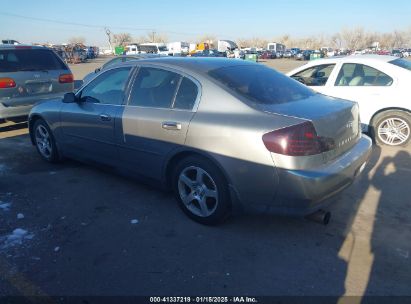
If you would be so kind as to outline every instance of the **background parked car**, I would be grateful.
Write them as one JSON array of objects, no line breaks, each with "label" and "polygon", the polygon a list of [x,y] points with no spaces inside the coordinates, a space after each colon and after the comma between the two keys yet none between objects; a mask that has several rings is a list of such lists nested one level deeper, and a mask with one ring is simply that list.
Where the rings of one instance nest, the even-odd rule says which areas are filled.
[{"label": "background parked car", "polygon": [[301,49],[299,48],[291,48],[290,50],[292,54],[292,57],[294,57],[299,53],[301,52]]},{"label": "background parked car", "polygon": [[391,55],[391,52],[387,50],[378,50],[376,53],[379,55]]},{"label": "background parked car", "polygon": [[286,50],[283,55],[283,58],[288,58],[288,59],[292,58],[293,54],[292,54],[291,50]]},{"label": "background parked car", "polygon": [[314,52],[314,50],[304,50],[303,52],[303,56],[304,60],[308,61],[309,60],[310,60],[311,53],[312,55]]},{"label": "background parked car", "polygon": [[34,104],[45,99],[60,97],[65,93],[73,90],[73,76],[69,68],[57,54],[50,49],[43,47],[23,45],[0,45],[0,120],[23,116],[27,116],[30,110]]},{"label": "background parked car", "polygon": [[262,52],[259,56],[259,59],[276,59],[276,56],[275,52],[271,51],[266,51]]},{"label": "background parked car", "polygon": [[296,60],[304,60],[304,54],[303,52],[305,51],[301,51],[294,56]]},{"label": "background parked car", "polygon": [[191,54],[191,57],[225,57],[226,54],[225,53],[221,53],[214,49],[206,49],[208,50],[199,51],[195,53]]},{"label": "background parked car", "polygon": [[355,101],[359,103],[363,132],[369,132],[378,143],[394,146],[408,144],[410,140],[411,126],[411,109],[409,100],[411,77],[411,62],[397,57],[374,55],[356,55],[338,58],[317,60],[294,70],[286,74],[319,92],[331,96]]},{"label": "background parked car", "polygon": [[402,58],[403,56],[403,52],[402,54],[401,50],[397,49],[393,49],[391,53],[391,55]]}]

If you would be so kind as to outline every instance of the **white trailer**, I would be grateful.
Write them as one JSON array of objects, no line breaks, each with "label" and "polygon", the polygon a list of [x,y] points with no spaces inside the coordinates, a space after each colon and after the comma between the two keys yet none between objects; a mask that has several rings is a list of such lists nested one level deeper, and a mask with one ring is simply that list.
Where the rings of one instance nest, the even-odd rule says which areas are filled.
[{"label": "white trailer", "polygon": [[170,55],[169,49],[167,47],[165,43],[144,43],[139,45],[144,49],[144,47],[150,47],[150,49],[153,48],[154,52],[154,53],[167,56]]},{"label": "white trailer", "polygon": [[229,40],[219,40],[218,43],[218,52],[223,53],[228,52],[226,51],[231,51],[231,52],[237,49],[239,49],[238,45],[234,42]]},{"label": "white trailer", "polygon": [[187,55],[189,53],[190,49],[190,44],[186,42],[181,42],[181,41],[179,42],[172,42],[167,44],[167,47],[169,51],[170,55],[177,56]]},{"label": "white trailer", "polygon": [[268,43],[267,48],[268,51],[281,52],[285,52],[286,48],[287,47],[283,44],[279,43]]}]

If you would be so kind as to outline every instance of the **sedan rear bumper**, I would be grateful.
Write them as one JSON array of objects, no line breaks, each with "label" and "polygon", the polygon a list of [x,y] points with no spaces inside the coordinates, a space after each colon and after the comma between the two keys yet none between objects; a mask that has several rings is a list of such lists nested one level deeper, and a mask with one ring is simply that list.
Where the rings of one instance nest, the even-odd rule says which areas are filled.
[{"label": "sedan rear bumper", "polygon": [[340,192],[351,184],[359,174],[363,171],[372,151],[372,141],[368,136],[363,135],[354,147],[336,159],[322,166],[307,170],[289,170],[277,168],[279,175],[279,185],[276,197],[275,202],[269,209],[277,213],[291,215],[299,215],[303,216],[314,212],[322,208],[330,202],[329,198]]}]

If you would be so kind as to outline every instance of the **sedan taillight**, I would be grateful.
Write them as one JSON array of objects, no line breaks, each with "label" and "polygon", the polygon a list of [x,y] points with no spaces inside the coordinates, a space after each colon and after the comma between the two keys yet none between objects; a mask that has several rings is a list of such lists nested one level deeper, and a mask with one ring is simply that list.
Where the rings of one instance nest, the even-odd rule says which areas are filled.
[{"label": "sedan taillight", "polygon": [[303,123],[267,133],[263,135],[263,140],[264,144],[269,151],[274,153],[291,156],[306,156],[319,154],[334,149],[334,141],[329,138],[319,137],[312,123],[307,121]]},{"label": "sedan taillight", "polygon": [[16,85],[15,81],[11,78],[0,78],[0,89],[8,88],[12,88],[17,86]]},{"label": "sedan taillight", "polygon": [[74,81],[74,79],[73,74],[63,74],[59,76],[59,83],[73,83]]}]

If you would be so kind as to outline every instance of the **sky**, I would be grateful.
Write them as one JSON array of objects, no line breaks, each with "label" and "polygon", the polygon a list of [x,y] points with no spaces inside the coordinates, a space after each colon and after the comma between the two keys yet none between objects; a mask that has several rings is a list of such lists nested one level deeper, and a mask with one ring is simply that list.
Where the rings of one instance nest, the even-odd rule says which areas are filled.
[{"label": "sky", "polygon": [[87,0],[52,0],[16,0],[14,5],[3,5],[0,9],[0,39],[14,39],[24,43],[42,42],[65,43],[72,37],[84,37],[88,45],[107,46],[107,40],[104,27],[108,27],[112,33],[128,32],[134,37],[142,36],[153,30],[162,34],[166,34],[169,41],[194,41],[207,34],[215,36],[220,39],[228,39],[232,40],[257,37],[269,40],[287,34],[297,38],[320,35],[330,35],[343,29],[360,26],[369,31],[388,32],[395,30],[405,30],[411,28],[411,1],[403,0],[390,1],[370,0],[353,1],[313,0],[266,0],[249,1],[239,0],[184,0],[172,1],[168,0],[140,1],[124,0],[120,1],[108,0],[91,1]]}]

